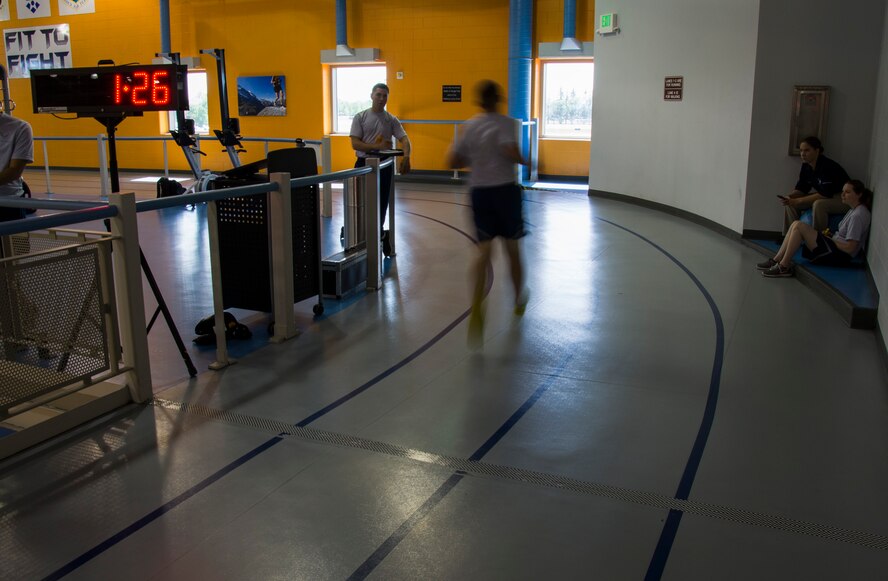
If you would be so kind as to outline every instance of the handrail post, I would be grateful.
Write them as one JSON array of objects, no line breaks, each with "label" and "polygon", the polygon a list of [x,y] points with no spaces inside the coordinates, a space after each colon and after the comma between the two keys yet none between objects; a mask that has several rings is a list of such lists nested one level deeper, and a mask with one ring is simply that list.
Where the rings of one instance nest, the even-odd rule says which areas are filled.
[{"label": "handrail post", "polygon": [[272,173],[269,181],[278,185],[277,190],[268,193],[270,224],[270,246],[272,270],[272,286],[274,334],[270,341],[274,343],[281,343],[297,334],[293,309],[294,289],[294,270],[292,228],[292,196],[289,173]]},{"label": "handrail post", "polygon": [[162,139],[162,145],[164,165],[164,176],[169,179],[169,169],[168,152],[167,141]]},{"label": "handrail post", "polygon": [[357,188],[356,178],[352,177],[343,180],[343,224],[344,244],[346,251],[357,245],[356,234],[355,220],[354,216],[357,212],[356,204]]},{"label": "handrail post", "polygon": [[[198,171],[201,172],[203,171],[201,163],[201,155],[195,155],[196,163]],[[199,152],[200,150],[200,135],[194,135],[195,142],[195,146]]]},{"label": "handrail post", "polygon": [[216,361],[209,365],[209,369],[218,370],[226,367],[236,362],[228,358],[224,318],[224,308],[221,275],[221,261],[219,253],[219,233],[217,217],[217,201],[208,201],[206,214],[208,229],[209,248],[215,321],[214,328],[216,340]]},{"label": "handrail post", "polygon": [[266,138],[266,140],[264,140],[264,156],[267,160],[268,157],[269,151],[269,142]]},{"label": "handrail post", "polygon": [[50,173],[50,168],[48,158],[47,142],[44,138],[43,143],[43,147],[44,165],[46,177],[46,194],[50,194],[52,193]]},{"label": "handrail post", "polygon": [[107,155],[104,143],[105,135],[100,133],[97,138],[101,188],[101,196],[104,198],[108,196],[110,191],[110,174],[108,166]]},{"label": "handrail post", "polygon": [[[455,146],[457,142],[458,138],[458,123],[454,123],[453,126],[454,131],[453,142],[452,146]],[[453,179],[455,180],[459,179],[459,173],[458,168],[453,168]]]},{"label": "handrail post", "polygon": [[[332,157],[331,138],[328,134],[322,138],[321,153],[321,161],[322,173],[330,173],[332,166]],[[329,181],[322,185],[322,204],[321,215],[324,217],[332,217],[332,185]]]},{"label": "handrail post", "polygon": [[148,400],[153,396],[146,325],[137,219],[134,193],[112,193],[109,197],[109,203],[118,209],[117,215],[110,219],[111,232],[114,237],[112,241],[115,291],[119,304],[119,317],[121,344],[127,365],[132,370],[128,372],[128,383],[131,396],[134,401],[140,403]]},{"label": "handrail post", "polygon": [[[370,157],[366,160],[368,166],[372,168],[373,172],[359,178],[364,180],[365,206],[364,218],[365,217],[367,274],[366,289],[371,290],[379,290],[381,286],[380,233],[379,208],[380,202],[379,189],[380,185],[379,174],[379,158]],[[391,229],[388,236],[392,236]]]},{"label": "handrail post", "polygon": [[[388,232],[387,236],[391,251],[390,256],[396,256],[397,252],[396,239],[397,241],[396,230],[396,220],[395,179],[390,179],[389,184],[387,215],[388,219]],[[392,172],[397,166],[398,158],[392,158]],[[377,211],[377,215],[376,223],[379,223]],[[382,228],[382,223],[379,227]]]}]

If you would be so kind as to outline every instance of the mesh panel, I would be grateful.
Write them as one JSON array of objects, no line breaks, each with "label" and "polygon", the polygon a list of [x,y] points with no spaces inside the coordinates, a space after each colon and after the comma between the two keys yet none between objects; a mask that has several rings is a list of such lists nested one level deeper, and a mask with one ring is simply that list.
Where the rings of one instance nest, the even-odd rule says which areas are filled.
[{"label": "mesh panel", "polygon": [[12,236],[13,259],[0,261],[0,417],[7,417],[9,408],[109,369],[107,331],[102,305],[108,301],[101,293],[98,242],[75,245],[82,236],[59,238],[50,235]]}]

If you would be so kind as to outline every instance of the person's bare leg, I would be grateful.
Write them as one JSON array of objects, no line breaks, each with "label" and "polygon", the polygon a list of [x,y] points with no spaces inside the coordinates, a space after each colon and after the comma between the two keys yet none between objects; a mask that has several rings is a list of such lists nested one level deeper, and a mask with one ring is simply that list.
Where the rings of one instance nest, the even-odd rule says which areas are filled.
[{"label": "person's bare leg", "polygon": [[529,296],[528,290],[525,284],[525,277],[523,263],[520,251],[520,241],[517,239],[505,239],[504,243],[508,256],[510,268],[511,279],[513,287],[515,300],[515,314],[519,315],[523,315]]},{"label": "person's bare leg", "polygon": [[[796,219],[790,226],[785,236],[780,248],[777,253],[773,258],[774,261],[779,262],[782,260],[786,253],[786,248],[790,240],[797,228],[797,226],[800,222]],[[789,254],[791,257],[794,253],[794,252]]]},{"label": "person's bare leg", "polygon": [[799,221],[794,223],[784,242],[783,255],[778,259],[781,265],[786,268],[790,266],[794,255],[803,243],[812,251],[817,246],[817,230],[805,223]]},{"label": "person's bare leg", "polygon": [[470,341],[479,342],[483,335],[484,311],[483,301],[488,279],[488,274],[491,262],[491,241],[482,241],[477,244],[478,254],[472,269],[473,280],[472,295],[472,308],[469,320],[469,331]]}]

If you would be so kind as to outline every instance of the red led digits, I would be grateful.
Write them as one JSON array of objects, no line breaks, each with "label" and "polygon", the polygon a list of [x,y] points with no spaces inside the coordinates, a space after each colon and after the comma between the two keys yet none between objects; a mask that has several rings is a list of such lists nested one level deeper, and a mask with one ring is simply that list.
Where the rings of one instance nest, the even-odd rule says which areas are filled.
[{"label": "red led digits", "polygon": [[120,74],[114,74],[114,96],[113,100],[114,104],[121,104],[121,88],[122,82]]},{"label": "red led digits", "polygon": [[157,106],[161,106],[169,104],[170,100],[170,89],[168,79],[168,71],[164,70],[160,70],[153,73],[152,78],[152,88],[151,99],[153,104]]},{"label": "red led digits", "polygon": [[150,74],[146,71],[134,71],[131,76],[137,83],[132,86],[125,84],[122,74],[114,74],[114,88],[113,103],[118,105],[123,103],[123,97],[125,93],[131,92],[130,99],[131,104],[137,106],[167,106],[171,100],[171,92],[169,84],[169,70],[158,70]]},{"label": "red led digits", "polygon": [[[137,71],[133,73],[134,79],[140,79],[138,86],[133,86],[131,99],[133,105],[142,106],[149,104],[146,97],[151,93],[148,92],[149,88],[149,76],[147,72],[143,71]],[[144,91],[145,96],[142,95]]]}]

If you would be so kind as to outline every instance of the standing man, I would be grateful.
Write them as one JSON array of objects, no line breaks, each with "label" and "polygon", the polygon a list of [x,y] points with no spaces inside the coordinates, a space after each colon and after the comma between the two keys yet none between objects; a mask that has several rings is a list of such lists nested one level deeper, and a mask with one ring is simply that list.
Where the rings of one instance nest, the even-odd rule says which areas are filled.
[{"label": "standing man", "polygon": [[[351,142],[357,156],[355,168],[365,166],[367,157],[387,158],[378,151],[390,148],[392,136],[398,140],[404,153],[399,166],[400,173],[405,174],[410,171],[410,163],[411,143],[399,120],[385,110],[389,93],[388,85],[378,82],[371,91],[372,107],[359,113],[354,116],[350,133]],[[380,171],[380,227],[384,224],[394,172],[391,166]],[[387,231],[383,230],[382,241],[384,256],[391,256],[391,245]]]},{"label": "standing man", "polygon": [[472,207],[477,235],[479,253],[473,269],[474,277],[472,312],[469,321],[470,340],[480,340],[483,330],[483,300],[491,265],[492,240],[497,237],[502,238],[509,258],[511,278],[515,299],[514,313],[519,316],[524,314],[528,298],[518,240],[525,235],[522,207],[522,189],[516,182],[516,164],[528,164],[521,155],[516,136],[515,120],[497,112],[502,99],[500,86],[492,80],[483,80],[476,88],[477,102],[483,111],[467,121],[461,137],[448,153],[448,165],[452,168],[471,167],[469,181]]},{"label": "standing man", "polygon": [[[0,196],[14,196],[21,197],[24,193],[23,184],[21,176],[26,165],[33,162],[33,136],[31,126],[26,122],[5,113],[0,113],[0,171]],[[25,217],[25,211],[21,208],[0,207],[0,221],[8,221]]]}]

